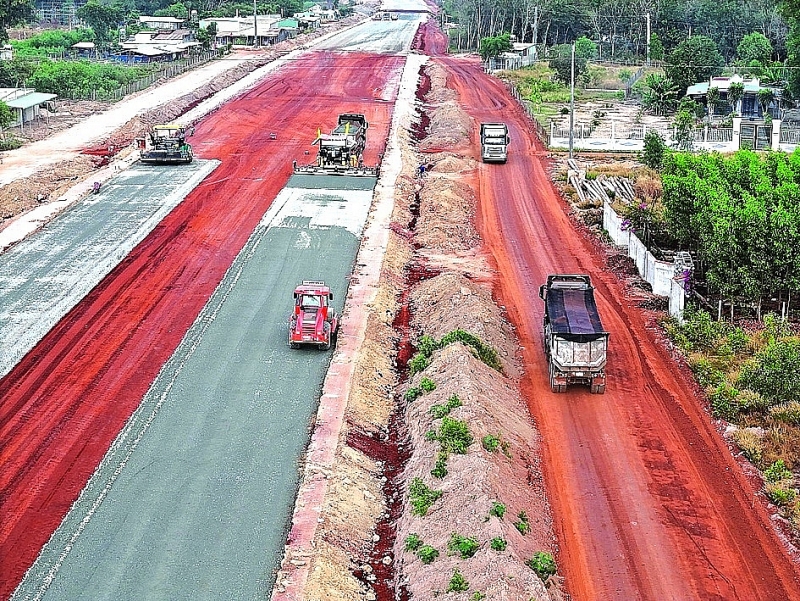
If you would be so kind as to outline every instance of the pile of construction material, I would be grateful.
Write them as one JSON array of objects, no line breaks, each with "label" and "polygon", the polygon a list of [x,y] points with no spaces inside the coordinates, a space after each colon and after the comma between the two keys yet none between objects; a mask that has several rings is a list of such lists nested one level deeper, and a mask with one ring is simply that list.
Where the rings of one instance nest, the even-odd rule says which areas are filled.
[{"label": "pile of construction material", "polygon": [[630,181],[625,177],[599,175],[594,179],[586,179],[586,169],[581,169],[576,160],[568,159],[567,181],[572,185],[582,203],[596,203],[611,202],[617,198],[629,202],[634,202],[636,195]]}]

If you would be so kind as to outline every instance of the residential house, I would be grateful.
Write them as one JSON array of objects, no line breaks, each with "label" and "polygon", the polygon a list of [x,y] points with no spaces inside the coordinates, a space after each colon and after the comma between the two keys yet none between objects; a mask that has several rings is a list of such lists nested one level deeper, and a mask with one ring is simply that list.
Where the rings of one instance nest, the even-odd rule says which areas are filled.
[{"label": "residential house", "polygon": [[720,101],[714,108],[714,115],[719,118],[725,117],[733,111],[728,100],[731,83],[739,83],[743,85],[744,92],[736,111],[743,119],[759,119],[764,117],[764,112],[758,98],[759,90],[771,90],[775,98],[767,108],[767,113],[774,118],[780,118],[780,105],[781,89],[774,86],[762,86],[758,78],[745,78],[737,74],[731,76],[719,77],[711,77],[708,82],[697,83],[687,88],[686,95],[699,102],[707,105],[707,96],[709,88],[718,88]]},{"label": "residential house", "polygon": [[4,44],[0,49],[0,61],[9,61],[13,59],[13,47],[9,44]]},{"label": "residential house", "polygon": [[30,88],[0,88],[0,101],[4,102],[11,108],[15,115],[15,120],[10,127],[15,127],[20,126],[24,128],[25,124],[40,118],[42,109],[47,107],[57,96],[56,94],[42,93]]},{"label": "residential house", "polygon": [[78,57],[83,58],[92,58],[96,56],[96,46],[94,42],[84,41],[72,45],[72,47]]},{"label": "residential house", "polygon": [[217,28],[216,41],[217,46],[227,45],[242,46],[265,46],[274,44],[293,37],[297,34],[299,24],[296,19],[284,19],[279,15],[258,15],[254,25],[253,16],[202,19],[199,23],[200,28],[207,28],[209,24],[215,23]]},{"label": "residential house", "polygon": [[173,17],[171,17],[139,16],[140,27],[152,30],[175,30],[182,29],[186,20]]},{"label": "residential house", "polygon": [[191,49],[201,45],[194,37],[192,30],[186,29],[168,29],[153,31],[141,31],[121,44],[122,50],[118,56],[119,60],[127,62],[140,62],[171,61],[179,59],[187,55]]}]

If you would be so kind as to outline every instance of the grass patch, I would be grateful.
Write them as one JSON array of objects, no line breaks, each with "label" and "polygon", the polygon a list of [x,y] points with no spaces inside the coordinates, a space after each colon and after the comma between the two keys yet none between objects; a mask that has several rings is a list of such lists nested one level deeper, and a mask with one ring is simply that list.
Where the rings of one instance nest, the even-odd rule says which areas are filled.
[{"label": "grass patch", "polygon": [[445,592],[466,592],[469,588],[469,584],[459,570],[456,567],[447,588]]},{"label": "grass patch", "polygon": [[448,455],[444,452],[439,452],[437,458],[435,466],[431,473],[435,477],[441,479],[445,477],[449,473],[446,466]]},{"label": "grass patch", "polygon": [[515,527],[521,534],[526,535],[530,530],[530,526],[527,515],[524,511],[520,511],[518,515],[518,520],[514,524]]},{"label": "grass patch", "polygon": [[488,515],[502,519],[506,511],[506,507],[504,504],[494,501]]},{"label": "grass patch", "polygon": [[420,382],[420,388],[425,392],[431,392],[436,389],[436,385],[434,381],[426,377],[423,377]]},{"label": "grass patch", "polygon": [[482,438],[482,445],[485,450],[489,452],[496,452],[500,445],[501,440],[499,436],[487,435]]},{"label": "grass patch", "polygon": [[457,395],[452,395],[445,405],[435,404],[431,406],[429,412],[434,419],[440,419],[449,414],[452,409],[462,406],[462,403]]},{"label": "grass patch", "polygon": [[500,552],[504,551],[507,547],[507,541],[501,537],[496,537],[490,540],[490,548],[495,551]]},{"label": "grass patch", "polygon": [[458,420],[445,416],[442,420],[439,430],[435,433],[435,440],[438,440],[441,446],[441,452],[447,453],[466,454],[469,446],[471,446],[474,440],[465,421]]}]

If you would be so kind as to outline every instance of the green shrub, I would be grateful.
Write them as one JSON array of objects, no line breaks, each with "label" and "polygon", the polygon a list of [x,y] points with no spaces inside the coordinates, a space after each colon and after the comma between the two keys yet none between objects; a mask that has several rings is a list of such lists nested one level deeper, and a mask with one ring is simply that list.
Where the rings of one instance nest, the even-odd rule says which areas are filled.
[{"label": "green shrub", "polygon": [[499,360],[496,350],[482,342],[479,337],[463,330],[457,329],[443,336],[439,343],[441,348],[456,342],[460,342],[473,349],[477,357],[488,366],[498,371],[502,372],[502,365]]},{"label": "green shrub", "polygon": [[430,407],[429,412],[431,416],[435,419],[440,419],[449,414],[450,410],[446,405],[435,404]]},{"label": "green shrub", "polygon": [[693,310],[689,307],[684,314],[684,322],[676,327],[691,344],[692,349],[708,350],[717,346],[719,342],[720,338],[727,336],[731,329],[731,327],[727,322],[714,320],[708,312],[701,310]]},{"label": "green shrub", "polygon": [[500,552],[504,551],[507,547],[507,541],[501,537],[496,537],[490,540],[490,546],[492,550]]},{"label": "green shrub", "polygon": [[435,477],[441,479],[447,475],[448,471],[446,467],[447,457],[448,457],[447,453],[439,452],[435,466],[431,473]]},{"label": "green shrub", "polygon": [[430,564],[439,556],[439,552],[433,547],[429,545],[424,545],[418,549],[417,554],[423,564]]},{"label": "green shrub", "polygon": [[464,577],[457,568],[456,568],[445,592],[463,592],[469,590],[469,585]]},{"label": "green shrub", "polygon": [[425,369],[429,366],[429,359],[424,355],[418,352],[409,360],[408,365],[410,371],[410,375],[412,376],[419,372],[423,371]]},{"label": "green shrub", "polygon": [[741,409],[741,405],[736,401],[739,394],[738,390],[726,382],[722,382],[709,394],[709,398],[712,410],[712,414],[716,417],[730,421],[735,419],[738,415]]},{"label": "green shrub", "polygon": [[488,515],[502,519],[506,511],[506,507],[504,504],[494,501]]},{"label": "green shrub", "polygon": [[748,389],[744,389],[739,391],[736,401],[740,407],[740,410],[749,412],[758,411],[766,411],[769,407],[769,402],[758,393]]},{"label": "green shrub", "polygon": [[544,583],[550,576],[556,575],[557,568],[552,554],[545,552],[537,552],[531,559],[525,562],[527,566],[531,568]]},{"label": "green shrub", "polygon": [[418,387],[411,387],[405,392],[404,399],[408,402],[413,402],[423,394],[422,390]]},{"label": "green shrub", "polygon": [[420,382],[420,388],[425,392],[430,392],[436,389],[436,385],[434,381],[426,377],[423,377]]},{"label": "green shrub", "polygon": [[746,351],[749,344],[749,338],[746,332],[741,327],[735,327],[727,336],[727,344],[735,354],[741,354]]},{"label": "green shrub", "polygon": [[405,540],[405,550],[412,552],[417,551],[421,547],[423,543],[418,534],[412,533],[407,536]]},{"label": "green shrub", "polygon": [[690,367],[698,382],[703,388],[716,387],[725,380],[725,376],[723,372],[712,365],[712,364],[706,357],[691,357],[688,362]]},{"label": "green shrub", "polygon": [[457,395],[451,395],[446,405],[449,410],[455,409],[456,408],[462,406],[462,402]]},{"label": "green shrub", "polygon": [[482,444],[483,448],[489,452],[495,452],[498,448],[500,444],[500,438],[496,436],[491,435],[487,435],[482,438]]},{"label": "green shrub", "polygon": [[787,479],[792,478],[792,473],[786,466],[783,460],[778,460],[764,470],[764,475],[767,482],[772,483],[776,483]]},{"label": "green shrub", "polygon": [[779,483],[768,483],[765,488],[766,495],[773,504],[780,507],[785,507],[793,503],[797,495],[795,490]]},{"label": "green shrub", "polygon": [[442,451],[447,453],[466,454],[468,448],[474,441],[466,422],[454,419],[447,416],[443,419],[437,434],[437,439],[440,443]]},{"label": "green shrub", "polygon": [[438,436],[436,431],[434,430],[428,430],[425,434],[424,436],[425,440],[429,441],[433,441],[437,440]]},{"label": "green shrub", "polygon": [[800,401],[791,401],[770,408],[769,413],[773,418],[784,423],[797,426],[800,426]]},{"label": "green shrub", "polygon": [[432,337],[427,335],[423,335],[417,342],[417,348],[418,352],[428,358],[430,358],[434,352],[440,348],[439,343]]},{"label": "green shrub", "polygon": [[743,364],[737,383],[740,388],[748,388],[758,393],[772,405],[793,400],[800,399],[800,339],[773,339],[750,360]]},{"label": "green shrub", "polygon": [[518,521],[513,524],[521,534],[526,535],[530,530],[530,526],[527,515],[524,511],[520,511],[518,515]]},{"label": "green shrub", "polygon": [[22,141],[15,137],[11,135],[7,135],[4,139],[0,140],[0,151],[7,151],[16,149],[22,147]]},{"label": "green shrub", "polygon": [[481,601],[485,599],[486,599],[486,595],[483,593],[479,591],[475,591],[470,599],[470,601]]},{"label": "green shrub", "polygon": [[662,167],[665,153],[667,152],[667,147],[664,138],[656,131],[650,128],[645,135],[644,140],[644,147],[641,159],[645,165],[654,170],[660,171]]},{"label": "green shrub", "polygon": [[409,499],[412,505],[412,514],[420,516],[425,516],[432,505],[443,495],[443,491],[431,489],[425,485],[423,481],[418,477],[413,479],[409,487]]},{"label": "green shrub", "polygon": [[461,536],[455,532],[451,534],[451,538],[448,544],[448,548],[449,554],[458,554],[463,559],[468,559],[474,556],[480,546],[478,542],[475,538]]}]

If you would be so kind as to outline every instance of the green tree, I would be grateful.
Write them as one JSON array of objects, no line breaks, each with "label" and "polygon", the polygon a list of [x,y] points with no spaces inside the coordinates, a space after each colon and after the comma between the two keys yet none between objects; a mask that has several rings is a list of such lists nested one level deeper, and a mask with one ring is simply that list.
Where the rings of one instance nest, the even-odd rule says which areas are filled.
[{"label": "green tree", "polygon": [[720,93],[718,87],[710,87],[707,92],[706,97],[708,114],[709,122],[711,122],[715,113],[715,109],[717,105],[720,101]]},{"label": "green tree", "polygon": [[757,96],[758,102],[762,109],[762,113],[766,115],[768,111],[769,106],[775,101],[776,96],[772,89],[767,88],[763,88],[758,91]]},{"label": "green tree", "polygon": [[203,48],[208,49],[213,45],[217,32],[217,26],[215,22],[211,22],[206,28],[199,28],[196,35],[198,41],[202,44]]},{"label": "green tree", "polygon": [[693,147],[696,120],[695,115],[685,108],[677,112],[674,119],[673,125],[675,129],[673,140],[676,144],[678,149],[686,151],[691,151]]},{"label": "green tree", "polygon": [[4,0],[0,4],[0,42],[6,42],[8,38],[7,28],[26,23],[32,19],[34,15],[35,9],[33,0]]},{"label": "green tree", "polygon": [[[555,71],[555,78],[567,85],[570,85],[571,79],[572,46],[569,44],[561,44],[551,48],[548,58],[550,68]],[[575,82],[579,81],[582,75],[587,72],[588,64],[586,58],[579,57],[576,52],[575,61]]]},{"label": "green tree", "polygon": [[506,33],[492,37],[485,37],[480,40],[480,54],[484,61],[514,49],[510,40],[510,34]]},{"label": "green tree", "polygon": [[99,0],[88,0],[87,3],[76,11],[77,16],[87,23],[95,33],[97,45],[102,48],[108,47],[111,41],[115,36],[117,26],[123,19],[123,14],[122,10],[118,5],[114,5],[103,3]]},{"label": "green tree", "polygon": [[678,87],[680,95],[684,95],[688,87],[696,83],[707,81],[712,76],[717,75],[721,72],[725,62],[723,57],[719,51],[716,43],[710,38],[700,35],[696,35],[686,39],[677,46],[666,58],[665,73]]},{"label": "green tree", "polygon": [[659,61],[664,59],[664,47],[662,42],[660,38],[656,32],[653,32],[650,37],[649,52],[649,56],[651,60]]},{"label": "green tree", "polygon": [[734,114],[739,114],[739,103],[743,97],[744,93],[744,87],[742,83],[738,82],[732,82],[729,86],[727,97],[728,102],[730,105]]},{"label": "green tree", "polygon": [[598,50],[597,45],[591,40],[585,36],[582,36],[575,41],[575,54],[577,59],[579,57],[588,61],[597,58]]},{"label": "green tree", "polygon": [[772,44],[766,36],[759,32],[753,32],[743,37],[736,50],[737,58],[742,65],[748,65],[753,61],[758,61],[761,65],[765,64],[771,59],[773,52]]},{"label": "green tree", "polygon": [[656,131],[651,129],[644,135],[644,148],[642,156],[642,162],[647,166],[655,170],[661,170],[666,150],[665,139]]},{"label": "green tree", "polygon": [[677,104],[678,88],[670,78],[660,73],[649,73],[645,79],[645,86],[643,98],[643,103],[646,108],[657,115],[665,115],[673,110]]},{"label": "green tree", "polygon": [[13,123],[15,118],[14,113],[10,107],[4,102],[0,100],[0,134],[5,141],[5,135],[4,130],[8,127]]},{"label": "green tree", "polygon": [[173,18],[188,20],[189,14],[187,7],[181,2],[177,2],[163,9],[158,10],[154,12],[154,16],[163,17],[175,17]]}]

